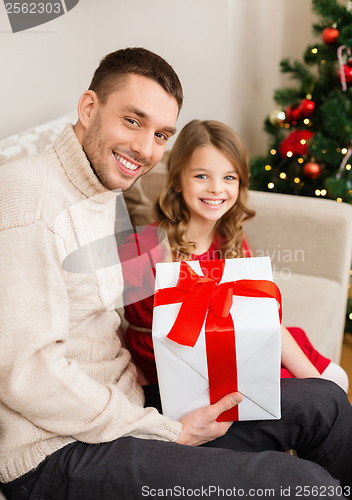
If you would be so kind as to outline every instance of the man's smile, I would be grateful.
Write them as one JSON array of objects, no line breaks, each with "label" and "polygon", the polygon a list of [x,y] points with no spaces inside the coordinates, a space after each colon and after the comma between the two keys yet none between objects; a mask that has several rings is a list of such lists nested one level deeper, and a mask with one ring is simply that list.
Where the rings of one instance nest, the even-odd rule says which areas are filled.
[{"label": "man's smile", "polygon": [[121,170],[129,175],[133,175],[137,172],[136,171],[140,169],[142,165],[141,163],[136,163],[131,160],[124,157],[120,154],[115,152],[113,152],[113,154],[118,163]]}]

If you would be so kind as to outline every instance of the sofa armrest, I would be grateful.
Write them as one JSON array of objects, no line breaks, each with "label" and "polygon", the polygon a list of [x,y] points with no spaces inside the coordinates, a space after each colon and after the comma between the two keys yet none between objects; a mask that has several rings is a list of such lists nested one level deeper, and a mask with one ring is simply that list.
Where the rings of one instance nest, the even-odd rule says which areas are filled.
[{"label": "sofa armrest", "polygon": [[249,245],[252,249],[254,255],[270,255],[274,267],[280,270],[286,268],[295,273],[317,276],[336,281],[347,286],[352,255],[352,205],[328,200],[273,193],[250,191],[250,204],[256,211],[256,216],[244,224]]}]

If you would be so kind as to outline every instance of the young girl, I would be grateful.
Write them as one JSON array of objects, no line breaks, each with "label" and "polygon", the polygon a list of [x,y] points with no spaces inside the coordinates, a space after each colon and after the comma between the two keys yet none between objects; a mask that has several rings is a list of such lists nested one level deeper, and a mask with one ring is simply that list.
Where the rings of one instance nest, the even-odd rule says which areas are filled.
[{"label": "young girl", "polygon": [[[168,181],[156,205],[156,223],[146,228],[137,238],[141,254],[145,255],[154,248],[154,261],[166,259],[161,253],[155,225],[166,231],[173,260],[208,260],[228,258],[251,257],[243,233],[243,221],[254,216],[255,212],[247,206],[249,175],[247,155],[242,141],[231,128],[217,121],[205,121],[193,120],[182,129],[171,151],[168,162]],[[129,324],[124,337],[138,367],[142,370],[149,383],[157,383],[151,331],[152,324],[154,277],[151,273],[148,278],[143,270],[122,265],[126,285],[125,292],[125,316]],[[287,329],[282,326],[282,377],[321,377],[336,381],[347,393],[348,379],[343,369],[318,353],[312,346],[302,329],[297,328]],[[119,249],[120,257],[122,262],[129,258],[131,247],[136,242],[130,238]],[[142,297],[146,297],[148,286],[150,297],[138,299],[138,294],[142,283],[143,285]],[[160,256],[155,257],[155,249],[159,249]]]}]

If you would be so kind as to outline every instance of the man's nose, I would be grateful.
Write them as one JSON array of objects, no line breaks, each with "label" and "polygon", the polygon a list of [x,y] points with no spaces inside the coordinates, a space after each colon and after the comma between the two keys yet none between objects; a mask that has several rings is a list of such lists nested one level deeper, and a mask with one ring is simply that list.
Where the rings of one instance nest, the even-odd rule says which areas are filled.
[{"label": "man's nose", "polygon": [[131,149],[138,154],[141,159],[150,159],[153,154],[153,150],[155,142],[154,133],[147,131],[141,131],[135,139],[131,145]]}]

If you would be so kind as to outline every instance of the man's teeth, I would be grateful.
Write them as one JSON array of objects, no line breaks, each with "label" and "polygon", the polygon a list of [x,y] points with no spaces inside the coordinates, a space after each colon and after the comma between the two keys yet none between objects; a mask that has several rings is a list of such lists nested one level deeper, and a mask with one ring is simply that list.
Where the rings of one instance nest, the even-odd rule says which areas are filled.
[{"label": "man's teeth", "polygon": [[136,165],[128,161],[119,155],[120,154],[114,153],[114,155],[118,160],[120,162],[128,169],[131,170],[136,170],[138,167],[138,165]]},{"label": "man's teeth", "polygon": [[214,200],[206,199],[202,199],[202,203],[203,202],[207,204],[214,205],[218,205],[223,203],[223,200]]}]

